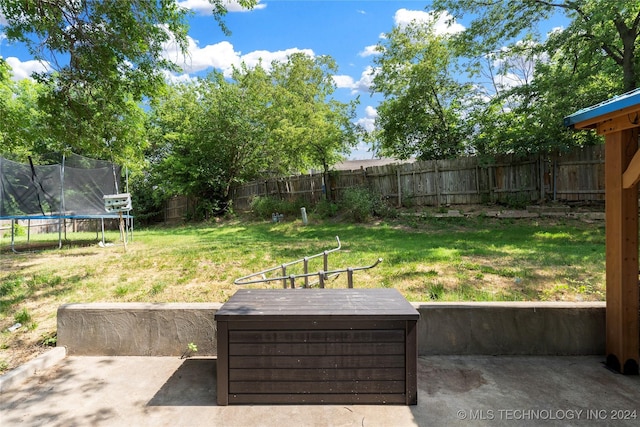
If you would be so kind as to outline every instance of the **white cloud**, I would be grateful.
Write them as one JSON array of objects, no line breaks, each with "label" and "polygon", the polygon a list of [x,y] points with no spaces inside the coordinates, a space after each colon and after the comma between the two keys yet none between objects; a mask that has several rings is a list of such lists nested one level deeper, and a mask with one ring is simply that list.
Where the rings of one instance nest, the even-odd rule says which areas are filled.
[{"label": "white cloud", "polygon": [[[434,18],[434,12],[428,12],[417,10],[408,10],[403,8],[396,11],[394,18],[394,22],[396,26],[402,27],[406,26],[415,21],[429,23],[433,22]],[[435,23],[435,33],[439,35],[442,34],[455,34],[464,31],[465,27],[452,20],[454,19],[449,13],[444,12]],[[452,25],[448,25],[448,21],[452,21]]]},{"label": "white cloud", "polygon": [[355,86],[355,82],[353,78],[351,76],[345,75],[334,75],[333,78],[334,82],[338,88],[347,88],[351,89]]},{"label": "white cloud", "polygon": [[49,64],[47,62],[43,62],[35,60],[22,61],[15,57],[9,57],[5,59],[7,63],[12,69],[12,74],[13,72],[12,80],[17,81],[25,79],[30,77],[32,73],[37,72],[45,72],[50,70]]},{"label": "white cloud", "polygon": [[370,88],[373,85],[374,71],[373,67],[369,66],[361,73],[360,79],[356,82],[351,76],[345,75],[341,75],[333,76],[333,79],[336,84],[337,88],[347,89],[351,89],[351,94],[355,94],[359,92],[369,92]]},{"label": "white cloud", "polygon": [[288,48],[290,49],[275,51],[270,51],[262,50],[254,51],[240,57],[240,61],[246,64],[250,69],[261,63],[263,68],[268,71],[270,70],[272,62],[285,62],[289,57],[295,53],[302,53],[310,57],[314,57],[315,53],[310,49]]},{"label": "white cloud", "polygon": [[167,82],[175,84],[182,83],[186,83],[195,81],[197,78],[185,73],[178,75],[176,75],[168,71],[164,70],[163,73]]},{"label": "white cloud", "polygon": [[187,56],[182,54],[173,40],[165,44],[163,56],[181,67],[185,74],[190,74],[209,69],[219,69],[226,77],[231,74],[233,67],[238,67],[244,62],[250,69],[261,63],[264,70],[270,70],[272,62],[285,62],[293,53],[303,53],[311,57],[315,56],[313,50],[293,48],[277,51],[257,50],[244,55],[234,49],[233,45],[229,41],[224,41],[211,45],[200,47],[197,40],[188,37]]},{"label": "white cloud", "polygon": [[365,112],[367,116],[375,118],[378,116],[377,109],[371,106],[367,106],[365,109]]},{"label": "white cloud", "polygon": [[368,132],[372,132],[375,128],[375,121],[378,116],[377,110],[371,106],[367,106],[365,109],[365,117],[357,119],[356,123],[364,128]]},{"label": "white cloud", "polygon": [[551,35],[562,33],[565,29],[563,26],[558,26],[553,28],[547,33],[547,37],[549,37]]},{"label": "white cloud", "polygon": [[233,45],[227,41],[223,41],[215,44],[202,47],[198,47],[198,42],[189,36],[188,41],[187,55],[185,57],[177,47],[175,43],[166,44],[164,53],[165,57],[169,59],[182,68],[185,73],[195,73],[210,68],[214,68],[224,70],[231,69],[232,66],[238,66],[240,63],[240,53],[235,51]]},{"label": "white cloud", "polygon": [[[185,0],[177,2],[180,7],[192,10],[197,13],[203,15],[211,15],[212,13],[213,7],[208,0]],[[237,1],[229,0],[224,1],[226,9],[230,12],[245,12],[250,10],[239,5]],[[253,10],[257,10],[266,8],[266,4],[261,4],[258,0],[258,3]]]},{"label": "white cloud", "polygon": [[376,51],[376,49],[377,45],[370,45],[365,47],[363,51],[358,54],[358,55],[362,57],[366,57],[376,55],[377,55],[381,52]]}]

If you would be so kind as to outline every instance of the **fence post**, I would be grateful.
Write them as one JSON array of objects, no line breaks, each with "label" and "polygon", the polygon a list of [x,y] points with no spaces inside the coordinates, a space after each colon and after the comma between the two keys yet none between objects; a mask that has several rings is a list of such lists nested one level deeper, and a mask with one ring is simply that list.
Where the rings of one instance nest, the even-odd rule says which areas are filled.
[{"label": "fence post", "polygon": [[541,201],[545,201],[545,194],[544,173],[544,159],[542,154],[540,154],[538,159],[539,165],[538,171],[539,175],[539,180],[538,180],[540,187],[540,195]]},{"label": "fence post", "polygon": [[489,191],[489,199],[491,203],[495,202],[495,195],[494,191],[495,185],[495,180],[494,171],[495,167],[494,165],[490,165],[487,169],[488,173]]},{"label": "fence post", "polygon": [[441,204],[441,200],[440,181],[438,165],[438,161],[436,160],[434,161],[435,175],[436,199],[436,207],[440,208]]},{"label": "fence post", "polygon": [[557,200],[557,155],[558,154],[554,155],[553,164],[553,201],[556,202]]},{"label": "fence post", "polygon": [[397,206],[400,207],[402,206],[402,197],[401,178],[400,167],[397,167],[396,171],[397,179],[397,196],[398,200],[397,202]]}]

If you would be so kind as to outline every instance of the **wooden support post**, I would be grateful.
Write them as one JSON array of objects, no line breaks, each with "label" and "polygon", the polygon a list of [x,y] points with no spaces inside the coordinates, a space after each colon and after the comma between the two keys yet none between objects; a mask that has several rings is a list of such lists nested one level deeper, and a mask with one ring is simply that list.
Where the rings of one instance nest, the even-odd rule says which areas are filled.
[{"label": "wooden support post", "polygon": [[639,303],[638,220],[638,183],[640,179],[640,159],[637,155],[640,123],[638,119],[640,112],[640,90],[636,90],[586,109],[581,110],[565,118],[565,125],[579,129],[595,129],[598,134],[605,136],[606,248],[606,360],[609,367],[623,374],[639,374],[640,335]]},{"label": "wooden support post", "polygon": [[638,188],[636,184],[624,189],[623,182],[623,175],[638,148],[638,127],[606,135],[605,152],[606,218],[606,362],[609,367],[624,374],[638,374],[639,360],[639,302],[638,279],[639,268],[638,257]]}]

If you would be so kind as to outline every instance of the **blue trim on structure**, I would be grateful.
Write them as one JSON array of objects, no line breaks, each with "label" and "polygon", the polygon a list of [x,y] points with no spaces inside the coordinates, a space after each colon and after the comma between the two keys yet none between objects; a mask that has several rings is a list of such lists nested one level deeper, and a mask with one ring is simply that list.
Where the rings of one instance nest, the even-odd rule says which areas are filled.
[{"label": "blue trim on structure", "polygon": [[[30,215],[14,215],[0,216],[0,220],[48,220],[71,219],[118,219],[121,217],[117,214],[75,214],[70,213],[66,214],[62,214],[42,215],[38,214]],[[133,215],[123,213],[122,218],[127,219],[133,218]]]},{"label": "blue trim on structure", "polygon": [[640,89],[636,89],[626,93],[612,98],[596,105],[582,109],[564,118],[564,125],[567,127],[572,127],[581,122],[592,119],[636,105],[640,105]]}]

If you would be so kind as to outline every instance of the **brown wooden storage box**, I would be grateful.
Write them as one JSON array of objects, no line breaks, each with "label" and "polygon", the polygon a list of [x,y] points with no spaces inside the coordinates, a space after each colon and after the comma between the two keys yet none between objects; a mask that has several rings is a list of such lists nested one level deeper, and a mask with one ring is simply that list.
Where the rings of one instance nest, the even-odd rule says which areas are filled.
[{"label": "brown wooden storage box", "polygon": [[217,399],[219,405],[238,404],[289,404],[312,403],[345,404],[406,404],[413,405],[417,403],[417,349],[416,326],[419,314],[396,289],[294,289],[250,290],[244,289],[236,292],[216,313],[218,354],[217,365]]}]

